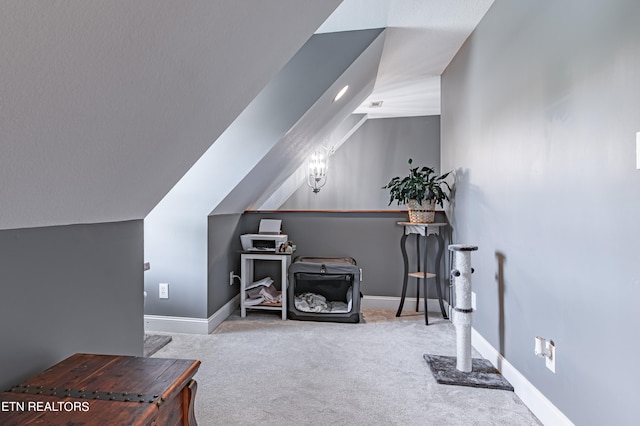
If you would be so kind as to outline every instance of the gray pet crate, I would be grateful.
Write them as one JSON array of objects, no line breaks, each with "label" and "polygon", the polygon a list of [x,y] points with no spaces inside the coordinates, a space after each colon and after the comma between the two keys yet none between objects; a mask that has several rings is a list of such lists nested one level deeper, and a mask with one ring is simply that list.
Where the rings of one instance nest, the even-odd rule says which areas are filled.
[{"label": "gray pet crate", "polygon": [[[349,257],[340,258],[326,257],[298,257],[290,264],[288,272],[289,277],[288,294],[288,318],[298,320],[323,321],[353,323],[360,323],[360,304],[362,296],[360,292],[361,276],[361,270],[354,259]],[[326,305],[321,301],[326,299]]]}]

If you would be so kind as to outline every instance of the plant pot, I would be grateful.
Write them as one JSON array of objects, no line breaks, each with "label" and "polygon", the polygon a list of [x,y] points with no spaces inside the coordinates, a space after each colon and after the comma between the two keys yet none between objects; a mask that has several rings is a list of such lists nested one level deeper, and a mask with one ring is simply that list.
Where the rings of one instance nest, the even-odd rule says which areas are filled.
[{"label": "plant pot", "polygon": [[433,223],[435,220],[435,201],[430,201],[424,200],[420,203],[415,200],[409,200],[407,204],[409,213],[409,218],[411,223]]}]

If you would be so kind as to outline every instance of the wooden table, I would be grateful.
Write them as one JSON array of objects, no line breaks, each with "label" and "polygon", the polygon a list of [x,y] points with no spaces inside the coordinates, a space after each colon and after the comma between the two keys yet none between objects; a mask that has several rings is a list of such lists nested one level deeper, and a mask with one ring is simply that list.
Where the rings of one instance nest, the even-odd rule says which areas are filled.
[{"label": "wooden table", "polygon": [[75,354],[7,391],[0,394],[0,425],[7,425],[170,425],[196,425],[194,403],[197,386],[193,377],[200,365],[200,361],[192,360],[149,358],[106,355]]}]

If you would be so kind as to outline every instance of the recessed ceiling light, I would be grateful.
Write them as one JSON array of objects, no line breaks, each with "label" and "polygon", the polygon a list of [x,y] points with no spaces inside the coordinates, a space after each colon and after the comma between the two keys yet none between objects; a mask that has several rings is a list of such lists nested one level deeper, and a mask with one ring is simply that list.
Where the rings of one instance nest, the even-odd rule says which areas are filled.
[{"label": "recessed ceiling light", "polygon": [[382,107],[383,101],[381,100],[379,101],[371,101],[369,107],[372,108],[378,108]]},{"label": "recessed ceiling light", "polygon": [[334,102],[338,101],[341,97],[345,94],[349,87],[350,86],[346,85],[338,92],[334,99]]}]

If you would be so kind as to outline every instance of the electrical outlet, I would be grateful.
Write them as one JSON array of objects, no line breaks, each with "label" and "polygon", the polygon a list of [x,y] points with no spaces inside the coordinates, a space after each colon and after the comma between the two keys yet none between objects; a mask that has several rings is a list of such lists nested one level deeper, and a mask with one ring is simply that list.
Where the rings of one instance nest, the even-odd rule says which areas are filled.
[{"label": "electrical outlet", "polygon": [[169,284],[167,283],[159,283],[159,298],[162,299],[168,299],[169,297]]},{"label": "electrical outlet", "polygon": [[545,358],[546,367],[550,370],[555,374],[556,370],[556,350],[555,345],[553,341],[550,341],[546,343],[546,344],[550,354],[550,356]]},{"label": "electrical outlet", "polygon": [[475,292],[471,292],[471,306],[474,311],[476,310],[476,294]]}]

